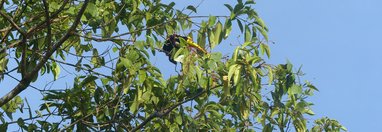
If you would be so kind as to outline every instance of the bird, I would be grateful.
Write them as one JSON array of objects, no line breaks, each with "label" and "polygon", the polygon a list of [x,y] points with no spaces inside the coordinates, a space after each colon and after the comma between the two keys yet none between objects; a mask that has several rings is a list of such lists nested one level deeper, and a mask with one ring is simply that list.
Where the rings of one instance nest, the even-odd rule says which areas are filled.
[{"label": "bird", "polygon": [[177,34],[173,34],[173,35],[168,36],[166,40],[164,45],[163,45],[162,49],[168,57],[170,62],[174,63],[172,64],[177,64],[177,63],[172,56],[172,53],[179,49],[180,47],[180,38],[182,38],[187,41],[186,42],[187,46],[192,47],[197,49],[205,54],[208,52],[203,48],[201,47],[196,43],[194,42],[193,41],[191,37],[181,36]]}]

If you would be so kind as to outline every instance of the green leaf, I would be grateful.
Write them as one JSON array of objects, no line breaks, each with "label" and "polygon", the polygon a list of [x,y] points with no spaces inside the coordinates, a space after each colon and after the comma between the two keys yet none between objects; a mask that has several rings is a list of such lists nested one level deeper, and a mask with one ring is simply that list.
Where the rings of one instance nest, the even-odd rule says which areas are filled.
[{"label": "green leaf", "polygon": [[223,76],[223,85],[224,83],[223,88],[223,93],[224,91],[223,96],[224,97],[231,95],[230,94],[229,80],[228,76]]},{"label": "green leaf", "polygon": [[267,42],[268,40],[268,36],[267,32],[264,28],[256,26],[256,29],[259,30],[262,35]]},{"label": "green leaf", "polygon": [[294,84],[288,89],[288,93],[291,95],[297,94],[301,94],[302,92],[302,87],[298,85]]},{"label": "green leaf", "polygon": [[237,47],[234,52],[233,55],[232,59],[233,57],[233,61],[237,61],[239,53],[239,49],[240,51],[239,47]]},{"label": "green leaf", "polygon": [[25,123],[23,119],[21,118],[20,117],[17,121],[17,124],[21,127],[25,126]]},{"label": "green leaf", "polygon": [[244,6],[243,3],[239,3],[237,4],[236,5],[233,10],[233,11],[235,14],[238,13],[240,13],[238,12],[242,10]]},{"label": "green leaf", "polygon": [[51,2],[49,2],[49,10],[50,12],[54,12],[55,10],[59,9],[60,6],[57,2],[53,1]]},{"label": "green leaf", "polygon": [[245,30],[244,41],[247,42],[251,40],[251,32],[247,24],[245,27]]},{"label": "green leaf", "polygon": [[98,64],[100,64],[99,59],[99,54],[97,49],[95,48],[93,48],[93,55],[91,59],[91,63],[96,67],[97,67],[101,66]]},{"label": "green leaf", "polygon": [[236,70],[239,65],[238,64],[234,64],[229,67],[228,78],[228,83],[230,83],[230,81]]},{"label": "green leaf", "polygon": [[83,80],[82,81],[79,86],[82,88],[83,87],[90,83],[96,81],[94,80],[98,79],[98,77],[91,75],[89,76],[88,76]]},{"label": "green leaf", "polygon": [[267,66],[268,72],[268,85],[271,85],[273,81],[273,71],[271,66]]},{"label": "green leaf", "polygon": [[120,57],[122,58],[120,58],[121,62],[119,63],[122,63],[124,67],[129,68],[133,65],[131,61],[128,59]]},{"label": "green leaf", "polygon": [[220,52],[214,52],[210,54],[211,56],[211,60],[215,61],[216,62],[220,61],[222,58],[222,53]]},{"label": "green leaf", "polygon": [[146,12],[145,14],[145,18],[147,22],[148,21],[152,18],[152,14],[150,12]]},{"label": "green leaf", "polygon": [[306,108],[308,105],[305,101],[301,101],[300,103],[299,101],[295,107],[295,110],[300,112],[304,112]]},{"label": "green leaf", "polygon": [[258,25],[264,29],[266,29],[266,26],[264,22],[260,17],[256,16],[254,16],[258,24]]},{"label": "green leaf", "polygon": [[101,98],[104,92],[102,88],[101,87],[97,87],[97,88],[94,94],[94,99],[97,104],[100,104],[100,101],[103,99]]},{"label": "green leaf", "polygon": [[225,35],[224,36],[225,39],[228,37],[232,29],[232,24],[231,20],[227,19],[225,23],[224,30]]},{"label": "green leaf", "polygon": [[180,46],[183,47],[187,46],[187,44],[186,40],[181,37],[179,38],[180,42]]},{"label": "green leaf", "polygon": [[204,30],[199,30],[198,33],[197,42],[199,46],[204,47],[205,47],[206,41],[206,37],[205,32],[201,32]]},{"label": "green leaf", "polygon": [[[150,36],[146,36],[146,44],[150,46],[153,46],[154,44],[154,39]],[[143,45],[141,49],[143,50],[144,43],[141,45]]]},{"label": "green leaf", "polygon": [[208,22],[208,26],[211,27],[215,24],[216,20],[216,16],[210,16]]},{"label": "green leaf", "polygon": [[249,5],[254,4],[256,3],[252,0],[247,0],[245,3],[245,5]]},{"label": "green leaf", "polygon": [[196,13],[197,13],[197,10],[194,6],[191,5],[187,6],[186,10],[187,9],[188,9]]},{"label": "green leaf", "polygon": [[112,50],[114,53],[119,50],[118,47],[113,47]]},{"label": "green leaf", "polygon": [[224,4],[224,6],[225,6],[232,12],[233,9],[231,5],[227,4]]},{"label": "green leaf", "polygon": [[264,54],[265,53],[269,59],[270,57],[270,50],[268,45],[263,43],[260,43],[260,47],[261,53],[263,56]]},{"label": "green leaf", "polygon": [[280,110],[277,108],[274,109],[273,108],[270,116],[272,118],[276,115],[280,113]]},{"label": "green leaf", "polygon": [[240,65],[236,67],[238,68],[235,69],[234,78],[234,86],[236,86],[239,82],[241,77],[240,72],[241,74],[241,67],[243,66]]},{"label": "green leaf", "polygon": [[251,41],[248,41],[244,42],[245,43],[241,46],[244,48],[248,46],[249,45],[253,44],[255,42]]},{"label": "green leaf", "polygon": [[139,79],[138,82],[140,84],[142,84],[145,80],[147,76],[146,71],[142,70],[139,70],[138,79]]},{"label": "green leaf", "polygon": [[208,33],[209,43],[212,49],[212,47],[215,47],[217,42],[215,41],[214,30],[210,31],[212,30],[208,30]]},{"label": "green leaf", "polygon": [[273,130],[273,126],[269,123],[266,125],[265,125],[262,131],[263,132],[272,132]]},{"label": "green leaf", "polygon": [[[216,44],[217,44],[221,43],[222,39],[222,34],[221,36],[222,28],[222,24],[219,20],[217,24],[216,25],[215,30],[214,34],[215,32],[214,36]],[[216,46],[214,45],[212,46],[210,47],[213,48]]]},{"label": "green leaf", "polygon": [[[256,70],[251,68],[252,69],[249,69],[251,73],[250,76],[253,82],[257,81],[257,71]],[[256,85],[257,84],[253,85],[256,86]]]},{"label": "green leaf", "polygon": [[316,91],[319,91],[317,88],[308,81],[306,81],[306,83],[307,87],[312,89]]},{"label": "green leaf", "polygon": [[92,17],[97,17],[98,15],[98,9],[96,5],[91,2],[88,3],[90,4],[88,4],[85,12],[91,14]]},{"label": "green leaf", "polygon": [[305,113],[309,115],[315,115],[315,113],[310,109],[306,109]]},{"label": "green leaf", "polygon": [[182,125],[182,116],[176,116],[175,120],[178,125]]},{"label": "green leaf", "polygon": [[137,98],[139,97],[135,96],[135,98],[133,102],[129,108],[131,113],[136,113],[138,109],[139,103]]},{"label": "green leaf", "polygon": [[237,21],[239,28],[241,32],[242,34],[243,32],[243,25],[239,19],[237,19]]},{"label": "green leaf", "polygon": [[54,76],[54,80],[57,80],[60,73],[60,68],[54,60],[52,63],[52,72]]}]

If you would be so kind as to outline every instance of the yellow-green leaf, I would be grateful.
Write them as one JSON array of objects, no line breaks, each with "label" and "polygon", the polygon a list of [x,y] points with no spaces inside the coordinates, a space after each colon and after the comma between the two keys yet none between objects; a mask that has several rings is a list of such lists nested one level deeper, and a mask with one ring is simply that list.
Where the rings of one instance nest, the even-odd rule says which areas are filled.
[{"label": "yellow-green leaf", "polygon": [[238,64],[234,64],[229,67],[228,78],[228,79],[229,84],[232,77],[235,72],[236,68],[237,68]]},{"label": "yellow-green leaf", "polygon": [[[214,35],[215,40],[216,44],[217,44],[221,43],[222,39],[222,34],[221,36],[222,28],[222,24],[219,20],[218,23],[216,25]],[[211,46],[211,48],[215,47],[215,45],[213,46]]]},{"label": "yellow-green leaf", "polygon": [[240,79],[241,75],[240,76],[241,68],[243,66],[240,65],[239,64],[235,70],[234,75],[234,85],[235,87],[238,83]]}]

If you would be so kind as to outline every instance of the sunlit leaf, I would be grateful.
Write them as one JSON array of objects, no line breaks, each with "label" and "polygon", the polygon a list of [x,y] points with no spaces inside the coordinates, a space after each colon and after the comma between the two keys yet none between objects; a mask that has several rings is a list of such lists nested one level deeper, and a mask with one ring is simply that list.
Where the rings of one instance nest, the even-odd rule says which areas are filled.
[{"label": "sunlit leaf", "polygon": [[[216,44],[219,44],[222,40],[223,37],[221,33],[222,33],[222,24],[219,20],[217,24],[216,25],[215,30],[214,34],[215,32],[214,36]],[[210,47],[212,48],[216,47],[214,46],[216,45],[212,46]]]},{"label": "sunlit leaf", "polygon": [[298,85],[293,84],[292,87],[289,88],[288,93],[292,95],[295,94],[301,94],[302,92],[302,87]]},{"label": "sunlit leaf", "polygon": [[54,76],[54,80],[58,79],[58,77],[60,73],[60,68],[57,64],[57,63],[53,61],[52,64],[52,72]]},{"label": "sunlit leaf", "polygon": [[216,21],[216,16],[210,16],[208,22],[208,26],[210,27],[214,25]]}]

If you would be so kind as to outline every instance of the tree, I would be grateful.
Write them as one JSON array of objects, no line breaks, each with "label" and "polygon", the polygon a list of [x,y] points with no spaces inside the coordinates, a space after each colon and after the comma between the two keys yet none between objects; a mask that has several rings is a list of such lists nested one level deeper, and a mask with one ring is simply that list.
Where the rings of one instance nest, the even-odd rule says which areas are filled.
[{"label": "tree", "polygon": [[[0,57],[0,79],[11,78],[18,81],[8,93],[0,98],[1,114],[0,130],[5,131],[11,126],[30,131],[70,131],[74,130],[87,131],[169,131],[205,131],[209,130],[240,131],[266,130],[288,131],[292,128],[296,131],[341,131],[346,129],[335,120],[325,117],[317,120],[308,128],[306,116],[315,114],[309,107],[313,104],[305,100],[318,89],[307,81],[303,83],[297,80],[303,73],[299,70],[295,72],[291,63],[273,65],[266,62],[263,58],[270,57],[270,51],[268,46],[267,27],[254,9],[255,2],[251,0],[244,1],[238,0],[235,5],[223,4],[232,13],[225,16],[208,16],[198,15],[197,6],[190,5],[181,10],[174,8],[175,3],[164,4],[159,0],[123,0],[119,1],[103,0],[16,0],[8,1],[2,0],[0,4],[0,30],[1,34]],[[166,37],[182,31],[202,48],[207,50],[208,54],[201,54],[196,50],[191,50],[186,44],[188,40],[179,39],[179,46],[170,56],[182,66],[179,74],[165,78],[160,70],[148,59],[161,53]],[[74,76],[72,87],[63,90],[58,88],[46,89],[35,87],[31,84],[51,73],[56,81],[60,76],[60,71],[65,68],[71,69]],[[223,57],[220,52],[210,52],[229,37],[232,30],[240,30],[244,42],[234,50],[231,57]],[[19,94],[28,88],[34,88],[43,95],[38,109],[32,109],[26,98],[22,99]],[[27,113],[14,121],[13,115]]]}]

